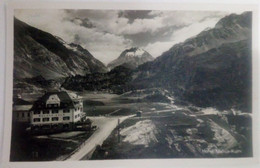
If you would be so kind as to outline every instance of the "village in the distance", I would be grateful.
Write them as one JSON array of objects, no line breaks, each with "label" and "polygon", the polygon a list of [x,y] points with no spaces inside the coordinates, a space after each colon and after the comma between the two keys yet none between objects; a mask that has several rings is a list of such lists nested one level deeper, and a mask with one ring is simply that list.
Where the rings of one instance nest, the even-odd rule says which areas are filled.
[{"label": "village in the distance", "polygon": [[[197,35],[173,46],[156,59],[144,49],[137,47],[124,48],[120,55],[106,66],[81,45],[73,43],[67,43],[61,38],[32,26],[14,17],[14,60],[12,126],[10,161],[55,161],[78,160],[129,159],[162,158],[213,158],[252,157],[252,135],[251,96],[252,92],[251,57],[251,12],[245,12],[240,14],[231,14],[221,18],[213,28],[205,29]],[[88,28],[92,28],[88,22]]]}]

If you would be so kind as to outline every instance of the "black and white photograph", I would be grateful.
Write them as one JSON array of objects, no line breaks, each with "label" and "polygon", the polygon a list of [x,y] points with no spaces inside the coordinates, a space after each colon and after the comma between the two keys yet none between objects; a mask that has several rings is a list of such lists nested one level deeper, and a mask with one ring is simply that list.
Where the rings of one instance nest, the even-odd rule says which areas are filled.
[{"label": "black and white photograph", "polygon": [[20,8],[13,10],[12,87],[10,149],[9,162],[77,161],[85,161],[147,159],[160,159],[253,158],[253,108],[252,104],[253,86],[252,50],[253,34],[253,10],[221,10],[188,10],[122,9],[42,8],[38,9]]}]

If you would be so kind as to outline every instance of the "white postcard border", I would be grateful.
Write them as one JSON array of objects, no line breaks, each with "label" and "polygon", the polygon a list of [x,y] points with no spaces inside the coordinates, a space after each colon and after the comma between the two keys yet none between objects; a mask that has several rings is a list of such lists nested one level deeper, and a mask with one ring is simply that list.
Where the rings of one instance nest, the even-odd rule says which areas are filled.
[{"label": "white postcard border", "polygon": [[[3,156],[2,165],[5,167],[17,167],[21,168],[26,167],[26,168],[37,167],[61,167],[65,168],[78,167],[181,167],[199,167],[215,165],[216,166],[250,166],[259,163],[259,136],[258,138],[259,130],[259,104],[258,106],[259,98],[259,76],[258,78],[259,70],[259,60],[258,56],[259,52],[259,43],[258,39],[259,21],[258,4],[224,4],[210,3],[206,4],[192,3],[149,3],[147,2],[143,3],[135,2],[131,3],[99,2],[37,2],[34,1],[30,2],[12,2],[8,4],[7,11],[7,38],[6,49],[7,53],[6,58],[5,89],[5,101],[4,124],[4,135]],[[12,113],[12,101],[13,79],[13,23],[14,9],[31,9],[96,9],[107,9],[114,10],[118,9],[127,10],[186,10],[202,10],[206,11],[229,10],[245,11],[243,10],[253,11],[253,43],[252,48],[253,70],[253,111],[252,115],[253,121],[253,157],[249,158],[201,159],[146,159],[114,160],[90,161],[63,161],[41,162],[9,162],[10,152],[11,135]]]}]

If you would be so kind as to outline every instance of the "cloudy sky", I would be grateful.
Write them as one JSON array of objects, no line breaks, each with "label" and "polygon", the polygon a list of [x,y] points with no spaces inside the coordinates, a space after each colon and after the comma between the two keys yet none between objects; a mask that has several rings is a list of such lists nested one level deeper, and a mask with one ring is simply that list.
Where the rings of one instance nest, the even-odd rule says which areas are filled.
[{"label": "cloudy sky", "polygon": [[232,12],[223,12],[187,11],[147,11],[98,10],[62,10],[52,9],[44,10],[20,9],[15,11],[15,17],[27,23],[28,24],[60,37],[69,43],[73,42],[81,45],[90,51],[94,57],[106,64],[115,59],[119,56],[121,52],[127,48],[134,47],[141,47],[155,57],[159,56],[175,44],[184,41],[184,40],[197,34],[208,27],[214,27],[218,20]]}]

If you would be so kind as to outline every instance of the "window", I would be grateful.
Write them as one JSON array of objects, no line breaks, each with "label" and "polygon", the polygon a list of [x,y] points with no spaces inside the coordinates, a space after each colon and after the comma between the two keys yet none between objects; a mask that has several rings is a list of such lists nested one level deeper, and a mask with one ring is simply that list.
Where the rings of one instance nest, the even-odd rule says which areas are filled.
[{"label": "window", "polygon": [[54,107],[58,107],[58,104],[53,104]]},{"label": "window", "polygon": [[49,118],[43,118],[43,122],[45,122],[49,121]]},{"label": "window", "polygon": [[36,122],[40,122],[40,118],[34,118],[33,121]]},{"label": "window", "polygon": [[35,109],[34,114],[40,114],[40,110],[36,110]]},{"label": "window", "polygon": [[53,114],[58,113],[58,110],[52,110],[52,112]]},{"label": "window", "polygon": [[75,115],[75,120],[77,117],[77,115]]},{"label": "window", "polygon": [[30,113],[28,113],[27,116],[30,117]]},{"label": "window", "polygon": [[69,113],[70,111],[70,109],[63,109],[64,114],[65,113]]},{"label": "window", "polygon": [[52,117],[52,121],[58,121],[58,117]]},{"label": "window", "polygon": [[70,117],[66,116],[67,117],[63,117],[63,120],[70,120]]},{"label": "window", "polygon": [[51,104],[47,104],[47,107],[51,107]]},{"label": "window", "polygon": [[22,113],[22,118],[24,118],[24,113]]},{"label": "window", "polygon": [[49,114],[49,110],[43,110],[43,114]]}]

